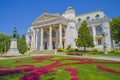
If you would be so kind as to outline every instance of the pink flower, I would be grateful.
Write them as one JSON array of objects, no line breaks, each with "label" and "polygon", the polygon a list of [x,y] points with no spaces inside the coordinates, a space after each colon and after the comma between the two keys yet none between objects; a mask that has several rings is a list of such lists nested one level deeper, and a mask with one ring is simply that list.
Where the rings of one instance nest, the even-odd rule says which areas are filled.
[{"label": "pink flower", "polygon": [[65,68],[64,70],[71,72],[70,73],[70,75],[75,76],[79,73],[78,72],[76,69],[72,68]]}]

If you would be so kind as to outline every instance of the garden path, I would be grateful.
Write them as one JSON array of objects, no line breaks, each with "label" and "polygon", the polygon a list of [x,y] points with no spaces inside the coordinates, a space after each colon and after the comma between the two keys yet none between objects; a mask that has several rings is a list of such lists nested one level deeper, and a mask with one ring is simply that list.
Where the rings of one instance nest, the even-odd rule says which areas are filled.
[{"label": "garden path", "polygon": [[42,56],[53,55],[51,56],[55,55],[58,56],[56,55],[60,56],[64,56],[75,57],[79,58],[77,57],[83,58],[87,58],[96,59],[109,60],[116,61],[120,61],[120,57],[112,56],[101,56],[89,55],[77,56],[79,55],[75,56],[77,55],[72,55],[58,54],[33,54],[29,56],[25,56],[15,57],[0,57],[0,60],[11,59],[21,58],[25,57],[38,56]]}]

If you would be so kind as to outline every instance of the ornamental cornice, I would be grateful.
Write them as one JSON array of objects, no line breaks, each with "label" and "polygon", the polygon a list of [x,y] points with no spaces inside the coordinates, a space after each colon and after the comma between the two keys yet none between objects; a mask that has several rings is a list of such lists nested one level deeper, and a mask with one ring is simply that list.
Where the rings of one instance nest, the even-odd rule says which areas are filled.
[{"label": "ornamental cornice", "polygon": [[111,20],[107,17],[102,17],[104,18],[95,19],[91,19],[93,20],[88,21],[88,24],[92,24],[100,22],[109,22]]},{"label": "ornamental cornice", "polygon": [[53,24],[64,23],[62,24],[67,24],[68,20],[62,17],[56,17],[58,18],[51,19],[44,21],[43,21],[39,23],[31,25],[34,27],[32,28],[36,28],[49,25]]},{"label": "ornamental cornice", "polygon": [[52,14],[44,13],[43,14],[34,21],[33,21],[32,25],[35,25],[47,22],[56,20],[57,19],[68,20],[66,18],[61,15],[56,14]]}]

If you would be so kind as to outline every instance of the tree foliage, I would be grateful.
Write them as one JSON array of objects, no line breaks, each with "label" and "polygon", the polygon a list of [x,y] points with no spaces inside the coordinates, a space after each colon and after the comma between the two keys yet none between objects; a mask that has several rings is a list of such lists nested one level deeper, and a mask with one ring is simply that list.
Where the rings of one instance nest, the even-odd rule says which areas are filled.
[{"label": "tree foliage", "polygon": [[115,40],[116,43],[120,43],[120,17],[116,17],[118,18],[113,18],[111,22],[110,23],[111,35],[112,39]]},{"label": "tree foliage", "polygon": [[27,45],[25,39],[25,35],[21,35],[23,36],[21,38],[17,37],[19,38],[18,41],[18,46],[19,52],[23,54],[24,53],[27,51]]},{"label": "tree foliage", "polygon": [[86,51],[86,47],[94,47],[93,38],[91,34],[90,35],[90,31],[87,25],[87,22],[85,21],[84,20],[81,24],[81,25],[78,30],[78,38],[75,39],[76,46],[79,47],[84,47],[84,51]]},{"label": "tree foliage", "polygon": [[9,49],[10,45],[10,40],[12,36],[10,35],[6,35],[2,33],[0,33],[0,54],[1,54],[5,52],[5,48],[6,46],[6,51]]}]

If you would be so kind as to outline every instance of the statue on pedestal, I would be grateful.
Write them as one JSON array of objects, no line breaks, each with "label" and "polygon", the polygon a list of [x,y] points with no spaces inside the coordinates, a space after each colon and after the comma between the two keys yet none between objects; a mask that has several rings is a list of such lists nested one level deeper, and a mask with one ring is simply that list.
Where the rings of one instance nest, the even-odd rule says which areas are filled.
[{"label": "statue on pedestal", "polygon": [[14,28],[11,41],[10,48],[7,53],[7,54],[4,55],[7,56],[12,56],[21,55],[19,52],[18,48],[17,47],[17,41],[16,36],[17,38],[17,31],[15,26]]}]

